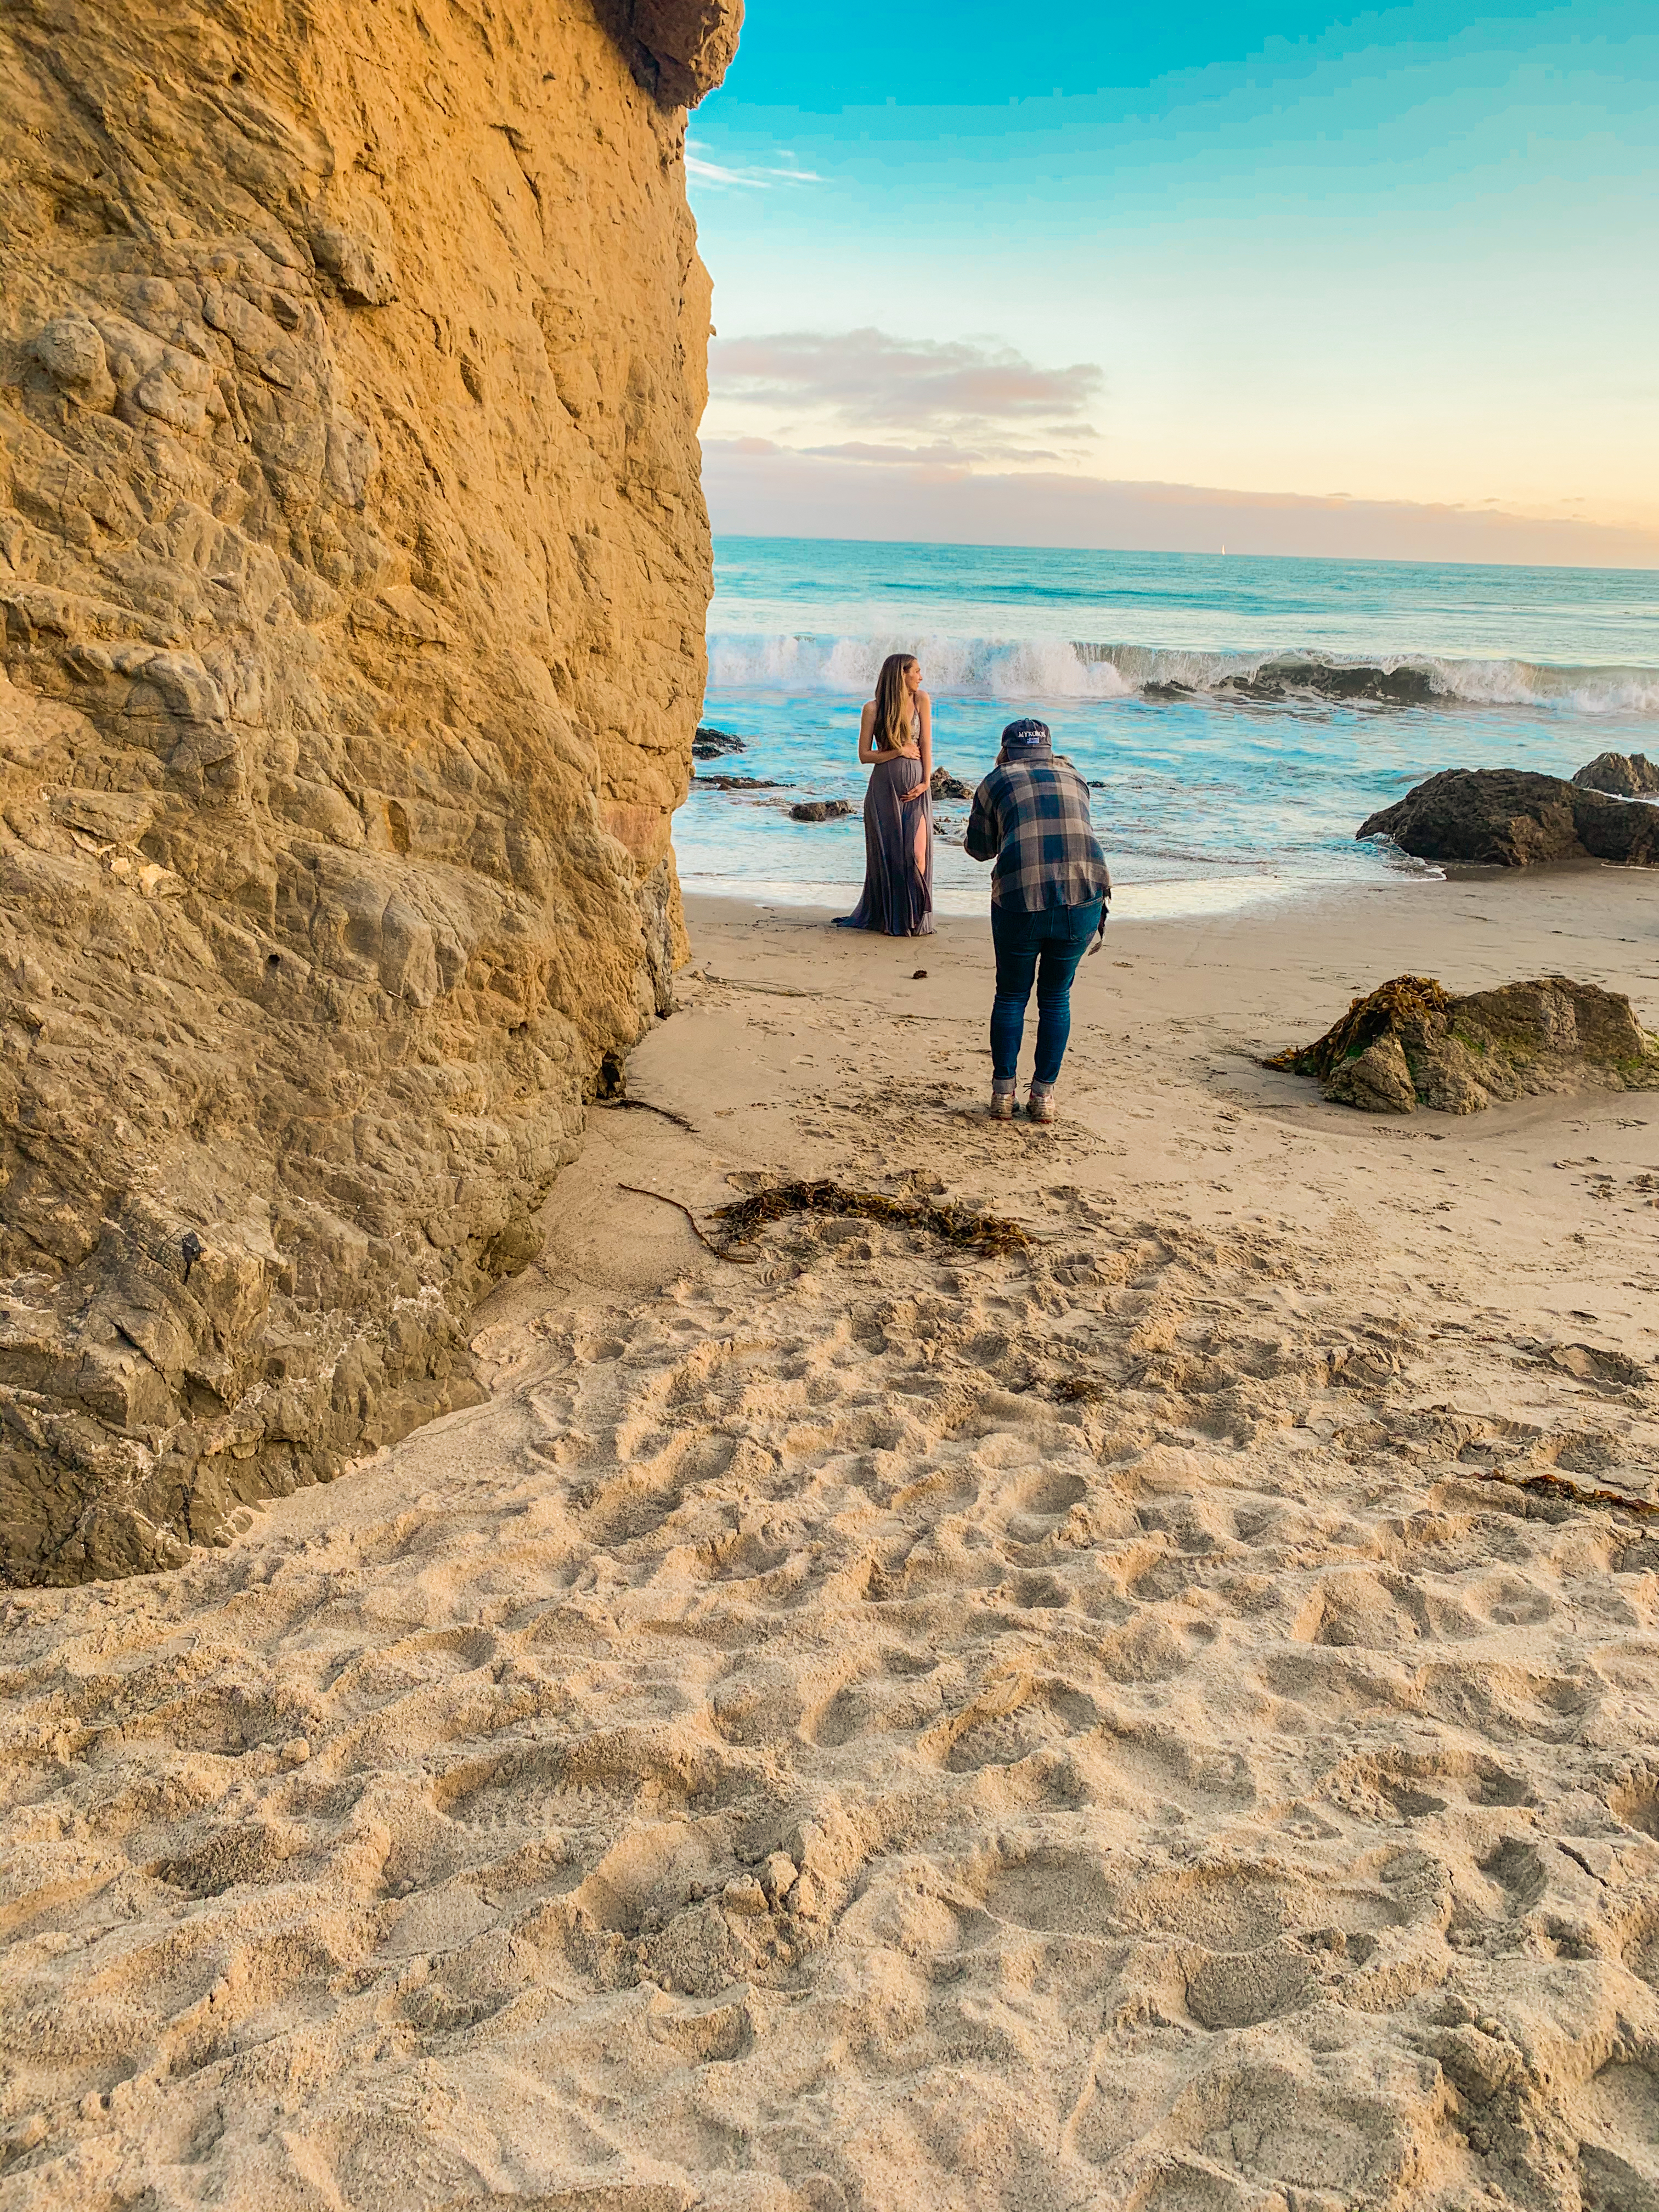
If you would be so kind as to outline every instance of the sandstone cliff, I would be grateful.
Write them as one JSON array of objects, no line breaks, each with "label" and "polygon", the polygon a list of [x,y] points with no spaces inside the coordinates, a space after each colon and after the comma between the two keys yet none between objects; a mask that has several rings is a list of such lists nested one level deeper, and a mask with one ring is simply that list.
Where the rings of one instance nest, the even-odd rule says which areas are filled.
[{"label": "sandstone cliff", "polygon": [[710,553],[697,468],[709,295],[684,194],[684,112],[730,60],[738,0],[118,0],[110,8],[14,0],[0,23],[0,1509],[4,1574],[50,1580],[144,1569],[218,1534],[238,1503],[318,1478],[474,1392],[459,1322],[477,1293],[534,1251],[530,1216],[576,1147],[597,1073],[665,1009],[681,933],[669,834],[701,700]]}]

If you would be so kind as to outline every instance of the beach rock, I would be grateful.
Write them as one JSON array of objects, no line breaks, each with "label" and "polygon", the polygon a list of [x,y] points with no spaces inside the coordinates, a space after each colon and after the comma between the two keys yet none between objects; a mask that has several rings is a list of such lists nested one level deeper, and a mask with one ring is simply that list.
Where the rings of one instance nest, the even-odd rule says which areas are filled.
[{"label": "beach rock", "polygon": [[1398,1036],[1391,1032],[1382,1034],[1352,1058],[1343,1060],[1329,1070],[1322,1087],[1327,1098],[1369,1112],[1409,1113],[1415,1110],[1417,1102],[1411,1069]]},{"label": "beach rock", "polygon": [[854,812],[853,804],[844,798],[805,801],[793,804],[788,810],[792,819],[805,823],[819,823],[842,818]]},{"label": "beach rock", "polygon": [[1576,772],[1571,780],[1576,786],[1613,795],[1628,798],[1659,796],[1659,762],[1651,761],[1644,754],[1626,755],[1607,750]]},{"label": "beach rock", "polygon": [[1593,788],[1538,773],[1505,769],[1445,770],[1419,785],[1397,803],[1370,816],[1355,834],[1358,840],[1386,836],[1408,854],[1427,860],[1519,867],[1567,860],[1600,859],[1625,865],[1659,865],[1659,811],[1629,806]]},{"label": "beach rock", "polygon": [[710,551],[698,469],[709,294],[684,192],[684,104],[714,81],[736,39],[736,0],[635,0],[601,25],[584,0],[504,0],[483,20],[387,0],[373,17],[332,0],[276,23],[193,0],[91,10],[18,0],[0,21],[5,218],[0,255],[0,1578],[63,1580],[155,1567],[226,1534],[242,1504],[319,1478],[476,1395],[465,1316],[489,1284],[534,1258],[537,1208],[578,1146],[595,1079],[667,1011],[684,938],[670,836],[703,690]]},{"label": "beach rock", "polygon": [[1409,1114],[1420,1106],[1459,1114],[1480,1110],[1493,1102],[1540,1093],[1659,1089],[1659,1036],[1641,1027],[1626,997],[1559,976],[1543,977],[1456,998],[1433,980],[1407,975],[1352,1001],[1342,1020],[1310,1045],[1289,1048],[1264,1065],[1318,1079],[1325,1097],[1368,1112]]},{"label": "beach rock", "polygon": [[930,793],[933,799],[947,799],[970,802],[974,796],[975,787],[967,783],[941,765],[933,769],[930,783]]},{"label": "beach rock", "polygon": [[[1295,695],[1310,695],[1343,702],[1373,702],[1380,704],[1419,706],[1430,703],[1437,697],[1429,671],[1409,666],[1343,665],[1308,659],[1282,659],[1265,663],[1253,672],[1224,677],[1215,688],[1218,694],[1273,704]],[[1170,698],[1183,695],[1180,684],[1156,687],[1156,696]]]},{"label": "beach rock", "polygon": [[705,726],[698,726],[692,741],[693,757],[701,760],[712,759],[741,752],[746,750],[745,741],[735,734]]},{"label": "beach rock", "polygon": [[781,787],[776,781],[718,773],[711,775],[698,775],[694,773],[693,780],[699,789],[712,789],[722,791],[748,791],[776,789]]}]

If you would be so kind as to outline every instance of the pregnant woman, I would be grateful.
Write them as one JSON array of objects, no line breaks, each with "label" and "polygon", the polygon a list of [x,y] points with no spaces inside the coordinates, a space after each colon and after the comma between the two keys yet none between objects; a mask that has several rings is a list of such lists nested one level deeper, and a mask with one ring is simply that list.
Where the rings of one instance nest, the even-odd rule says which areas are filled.
[{"label": "pregnant woman", "polygon": [[836,925],[904,937],[933,933],[933,842],[930,787],[932,770],[931,702],[921,685],[921,666],[914,655],[890,654],[882,665],[872,701],[862,708],[858,759],[872,769],[864,808],[867,866],[863,893],[853,914]]}]

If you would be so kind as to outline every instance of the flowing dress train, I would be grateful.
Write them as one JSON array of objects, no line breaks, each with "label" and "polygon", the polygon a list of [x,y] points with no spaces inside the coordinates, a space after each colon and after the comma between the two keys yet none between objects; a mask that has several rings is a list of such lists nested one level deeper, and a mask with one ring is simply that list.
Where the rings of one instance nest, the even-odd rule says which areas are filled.
[{"label": "flowing dress train", "polygon": [[903,753],[878,759],[872,769],[863,810],[867,866],[863,892],[855,909],[836,925],[904,937],[933,933],[933,839],[930,794],[905,804],[902,794],[923,784],[921,761]]}]

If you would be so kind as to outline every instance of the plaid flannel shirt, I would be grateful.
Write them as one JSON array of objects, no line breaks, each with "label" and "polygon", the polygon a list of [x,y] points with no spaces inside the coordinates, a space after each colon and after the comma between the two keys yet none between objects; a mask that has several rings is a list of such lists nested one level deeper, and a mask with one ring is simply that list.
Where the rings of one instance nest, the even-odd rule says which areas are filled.
[{"label": "plaid flannel shirt", "polygon": [[979,861],[995,857],[992,903],[1021,912],[1083,905],[1111,896],[1109,873],[1091,822],[1087,785],[1068,759],[1043,750],[1024,758],[1001,759],[975,791],[964,845],[969,856]]}]

